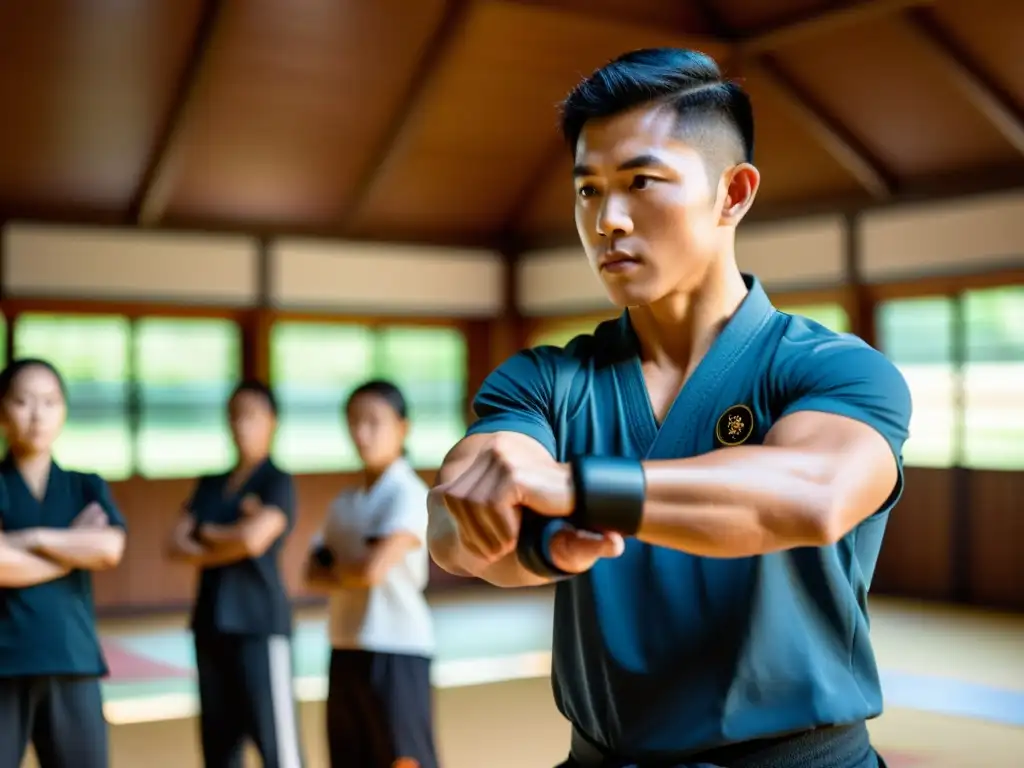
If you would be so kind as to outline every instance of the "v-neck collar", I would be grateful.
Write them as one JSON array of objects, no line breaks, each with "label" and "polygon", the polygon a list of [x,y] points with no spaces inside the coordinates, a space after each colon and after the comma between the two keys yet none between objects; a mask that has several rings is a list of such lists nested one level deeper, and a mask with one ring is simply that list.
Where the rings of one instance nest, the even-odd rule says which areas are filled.
[{"label": "v-neck collar", "polygon": [[662,423],[658,424],[643,375],[639,343],[627,310],[619,318],[619,335],[632,353],[621,358],[621,374],[627,386],[626,409],[635,440],[649,458],[656,454],[667,458],[675,455],[689,437],[688,425],[694,420],[684,418],[686,413],[697,413],[717,391],[721,380],[754,340],[775,311],[767,295],[755,276],[744,274],[743,278],[748,290],[747,295],[723,328],[673,401]]},{"label": "v-neck collar", "polygon": [[225,482],[226,484],[222,494],[223,501],[231,501],[235,499],[242,498],[253,484],[262,474],[269,465],[271,460],[267,457],[253,468],[240,484],[231,489],[231,482],[234,469],[227,474]]},{"label": "v-neck collar", "polygon": [[374,499],[381,491],[381,489],[385,489],[392,485],[396,476],[403,472],[408,463],[406,459],[400,457],[390,464],[371,486],[367,487],[359,486],[356,490],[358,499],[369,501]]},{"label": "v-neck collar", "polygon": [[26,495],[41,507],[45,506],[50,496],[56,476],[61,471],[55,461],[51,458],[45,485],[42,497],[36,497],[32,489],[28,484],[9,451],[8,451],[0,464],[5,474],[14,476]]}]

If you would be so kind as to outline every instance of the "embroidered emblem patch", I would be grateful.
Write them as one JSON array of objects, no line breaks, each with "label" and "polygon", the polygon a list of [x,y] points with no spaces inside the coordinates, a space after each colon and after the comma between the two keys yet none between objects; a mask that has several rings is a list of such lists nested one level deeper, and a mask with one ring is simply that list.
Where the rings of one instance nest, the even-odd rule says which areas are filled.
[{"label": "embroidered emblem patch", "polygon": [[715,431],[717,441],[724,446],[734,446],[741,445],[749,439],[754,429],[754,417],[750,408],[745,405],[738,404],[732,406],[722,413],[717,422]]}]

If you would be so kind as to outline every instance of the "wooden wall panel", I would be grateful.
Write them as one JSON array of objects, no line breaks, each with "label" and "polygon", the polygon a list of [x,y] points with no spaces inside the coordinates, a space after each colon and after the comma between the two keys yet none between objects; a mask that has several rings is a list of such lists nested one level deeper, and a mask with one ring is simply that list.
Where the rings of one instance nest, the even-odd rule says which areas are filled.
[{"label": "wooden wall panel", "polygon": [[951,471],[908,467],[905,472],[905,489],[903,497],[890,518],[873,585],[873,592],[939,600],[951,599],[953,592],[953,572],[951,562],[954,510],[953,475]]},{"label": "wooden wall panel", "polygon": [[[195,574],[192,568],[168,560],[164,553],[166,539],[176,520],[180,506],[192,487],[191,480],[147,480],[134,478],[111,484],[112,491],[129,524],[129,538],[124,558],[118,569],[95,576],[96,606],[102,614],[136,613],[154,610],[179,609],[191,603],[195,593]],[[309,541],[321,523],[331,500],[345,484],[354,481],[354,475],[337,474],[333,475],[304,475],[296,477],[298,512],[296,524],[283,552],[282,567],[289,592],[295,599],[314,598],[319,596],[302,588],[301,573]],[[430,589],[441,589],[472,583],[442,572],[432,564]],[[425,480],[432,481],[434,472],[421,472]]]},{"label": "wooden wall panel", "polygon": [[968,496],[969,543],[965,550],[969,553],[968,570],[971,602],[995,607],[1024,610],[1024,472],[972,471],[970,475],[970,490]]}]

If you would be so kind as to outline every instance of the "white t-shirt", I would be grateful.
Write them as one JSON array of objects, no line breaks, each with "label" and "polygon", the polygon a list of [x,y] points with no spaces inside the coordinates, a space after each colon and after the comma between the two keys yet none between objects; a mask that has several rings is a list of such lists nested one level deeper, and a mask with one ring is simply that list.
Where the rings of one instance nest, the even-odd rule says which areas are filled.
[{"label": "white t-shirt", "polygon": [[313,549],[325,544],[339,561],[360,559],[366,554],[368,537],[384,537],[399,532],[412,533],[422,544],[411,550],[389,570],[383,582],[368,589],[339,588],[331,592],[329,599],[329,636],[333,648],[432,656],[434,652],[434,633],[431,613],[423,593],[429,577],[429,556],[427,548],[427,486],[403,458],[393,463],[369,490],[357,487],[344,490],[331,504],[323,527],[312,543]]}]

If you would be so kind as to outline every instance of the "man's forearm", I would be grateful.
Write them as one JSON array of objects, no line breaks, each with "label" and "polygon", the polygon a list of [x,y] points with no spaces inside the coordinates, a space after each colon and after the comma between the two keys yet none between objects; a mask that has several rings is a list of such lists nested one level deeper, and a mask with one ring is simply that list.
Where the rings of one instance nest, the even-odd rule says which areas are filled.
[{"label": "man's forearm", "polygon": [[62,577],[69,573],[70,569],[58,563],[19,548],[10,546],[4,543],[0,534],[0,588],[24,588],[48,582]]},{"label": "man's forearm", "polygon": [[824,546],[837,537],[830,525],[835,494],[830,486],[833,460],[808,452],[772,446],[740,446],[687,459],[645,462],[646,496],[643,519],[637,539],[700,556],[726,558],[751,556],[803,546]]},{"label": "man's forearm", "polygon": [[32,550],[34,554],[53,561],[66,568],[88,570],[104,570],[116,567],[120,561],[123,553],[125,535],[123,529],[108,527],[96,529],[79,528],[63,529],[42,529],[39,533],[38,540]]}]

